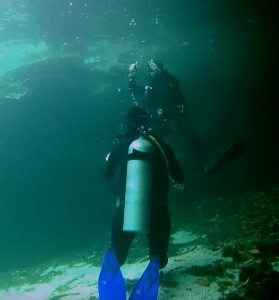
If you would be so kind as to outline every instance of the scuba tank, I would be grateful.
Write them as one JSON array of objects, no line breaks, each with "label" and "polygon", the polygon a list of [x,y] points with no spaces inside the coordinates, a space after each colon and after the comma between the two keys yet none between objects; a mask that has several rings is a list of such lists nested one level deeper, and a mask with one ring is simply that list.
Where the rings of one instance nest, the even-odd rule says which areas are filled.
[{"label": "scuba tank", "polygon": [[118,138],[125,137],[126,133],[122,133],[123,128],[125,128],[125,124],[128,131],[140,134],[139,138],[133,141],[130,145],[128,149],[127,169],[124,206],[124,211],[123,230],[129,232],[139,232],[146,233],[150,232],[150,220],[153,191],[153,180],[154,172],[153,167],[155,152],[158,154],[158,150],[162,154],[168,169],[168,163],[166,155],[160,145],[152,135],[148,134],[151,124],[158,122],[165,125],[166,121],[169,120],[175,121],[177,127],[179,125],[179,121],[172,118],[164,118],[152,120],[151,122],[147,122],[148,118],[146,111],[140,107],[134,106],[128,113],[126,121],[121,120],[117,120],[112,123],[112,130]]},{"label": "scuba tank", "polygon": [[152,188],[153,166],[154,147],[151,142],[146,139],[142,136],[132,142],[129,147],[128,154],[125,200],[123,231],[148,233],[150,230],[150,219],[152,196]]}]

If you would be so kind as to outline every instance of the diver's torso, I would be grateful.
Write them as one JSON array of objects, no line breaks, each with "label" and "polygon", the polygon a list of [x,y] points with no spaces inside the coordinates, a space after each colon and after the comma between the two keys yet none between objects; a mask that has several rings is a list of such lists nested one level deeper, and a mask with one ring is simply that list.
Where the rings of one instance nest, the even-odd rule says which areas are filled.
[{"label": "diver's torso", "polygon": [[178,97],[178,87],[173,84],[168,76],[164,74],[162,74],[153,79],[149,84],[145,86],[145,95],[146,109],[152,116],[173,117],[177,116],[181,114],[179,107],[179,105],[183,105]]}]

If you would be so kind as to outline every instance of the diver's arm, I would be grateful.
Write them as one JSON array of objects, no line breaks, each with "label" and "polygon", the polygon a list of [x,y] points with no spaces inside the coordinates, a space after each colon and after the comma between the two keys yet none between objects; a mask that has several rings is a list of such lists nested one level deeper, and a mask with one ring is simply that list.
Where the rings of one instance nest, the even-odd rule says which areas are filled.
[{"label": "diver's arm", "polygon": [[169,174],[171,178],[174,182],[179,184],[183,184],[184,178],[184,174],[183,170],[178,161],[172,149],[168,144],[164,143],[164,151],[168,160],[168,168]]},{"label": "diver's arm", "polygon": [[113,149],[109,155],[107,157],[107,161],[103,175],[105,180],[109,182],[112,180],[115,173],[116,168],[117,164],[117,160],[119,149],[119,144],[117,147]]},{"label": "diver's arm", "polygon": [[174,105],[175,111],[179,113],[180,116],[187,117],[188,113],[188,111],[185,98],[180,86],[179,80],[173,75],[168,72],[169,71],[164,71],[164,74],[167,79],[172,90],[172,104]]},{"label": "diver's arm", "polygon": [[117,168],[123,157],[127,152],[129,146],[131,142],[129,138],[122,138],[119,142],[117,146],[113,149],[109,155],[107,155],[107,162],[103,175],[106,181],[112,181],[115,174]]},{"label": "diver's arm", "polygon": [[181,116],[186,117],[188,116],[188,110],[186,104],[185,98],[181,90],[177,86],[177,89],[175,93],[176,101],[177,108]]},{"label": "diver's arm", "polygon": [[158,140],[151,135],[148,135],[147,137],[149,141],[155,145],[161,153],[165,161],[168,171],[170,177],[174,182],[176,184],[182,184],[183,186],[184,175],[183,170],[178,161],[170,145],[162,140]]}]

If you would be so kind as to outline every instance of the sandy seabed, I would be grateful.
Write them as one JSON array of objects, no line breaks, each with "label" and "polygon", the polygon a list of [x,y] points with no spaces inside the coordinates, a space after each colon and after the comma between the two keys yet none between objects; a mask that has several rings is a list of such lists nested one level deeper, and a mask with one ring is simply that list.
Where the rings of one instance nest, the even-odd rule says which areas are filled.
[{"label": "sandy seabed", "polygon": [[[270,294],[279,292],[277,283],[271,283],[279,277],[279,217],[279,190],[277,186],[273,191],[247,194],[239,201],[238,215],[232,215],[230,208],[227,215],[216,215],[212,218],[205,214],[200,215],[200,223],[197,219],[198,215],[193,216],[195,225],[201,226],[202,220],[206,220],[203,229],[199,227],[201,234],[195,233],[179,228],[171,235],[168,265],[160,273],[160,283],[158,300],[185,300],[215,300],[224,299],[231,294],[238,294],[245,300],[246,292],[251,294],[257,288],[269,280],[273,289]],[[29,268],[0,273],[0,300],[98,300],[98,279],[105,249],[100,249],[100,245],[98,249],[87,251],[79,254]],[[142,243],[141,237],[133,243],[127,262],[121,268],[127,287],[127,300],[133,288],[148,264],[147,245]],[[263,280],[255,279],[251,273],[244,273],[249,270],[260,273]],[[222,199],[222,203],[227,207],[230,202],[235,204],[236,199]],[[262,285],[262,289],[266,295],[266,286]],[[275,299],[270,296],[264,299]],[[208,215],[209,209],[204,210]],[[268,264],[263,265],[268,260]]]}]

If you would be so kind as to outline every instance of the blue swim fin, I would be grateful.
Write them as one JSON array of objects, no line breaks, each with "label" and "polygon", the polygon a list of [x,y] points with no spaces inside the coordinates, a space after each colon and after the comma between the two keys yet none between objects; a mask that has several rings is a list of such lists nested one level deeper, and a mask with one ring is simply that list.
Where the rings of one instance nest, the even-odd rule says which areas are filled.
[{"label": "blue swim fin", "polygon": [[122,274],[113,248],[109,247],[106,252],[104,258],[103,265],[99,277],[98,283],[99,299],[102,300],[126,300],[126,287],[124,279]]},{"label": "blue swim fin", "polygon": [[158,256],[155,256],[151,258],[150,262],[133,290],[130,296],[129,300],[157,300],[158,296],[159,288],[159,260]]}]

